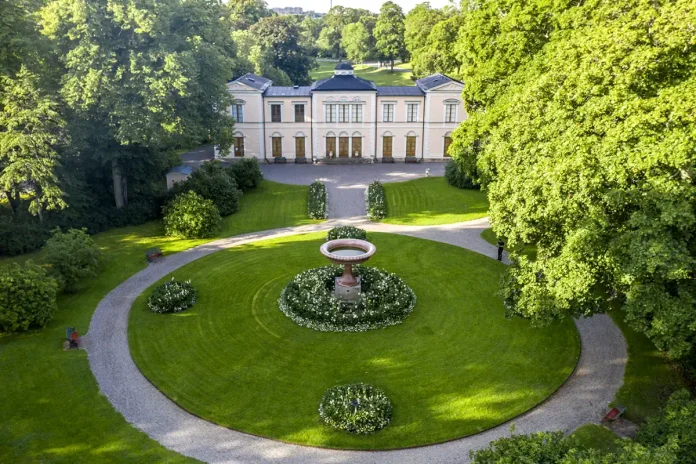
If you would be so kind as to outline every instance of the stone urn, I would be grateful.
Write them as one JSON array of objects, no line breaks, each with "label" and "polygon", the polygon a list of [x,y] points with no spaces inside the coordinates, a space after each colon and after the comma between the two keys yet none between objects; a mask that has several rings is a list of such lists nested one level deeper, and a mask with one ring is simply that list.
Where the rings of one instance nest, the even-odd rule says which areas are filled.
[{"label": "stone urn", "polygon": [[354,276],[352,266],[355,264],[361,264],[367,261],[376,251],[376,247],[368,241],[356,239],[338,239],[326,242],[320,248],[320,252],[332,262],[336,264],[344,266],[344,271],[342,275],[335,280],[335,286],[334,295],[343,302],[354,303],[360,299],[361,287],[360,278]]}]

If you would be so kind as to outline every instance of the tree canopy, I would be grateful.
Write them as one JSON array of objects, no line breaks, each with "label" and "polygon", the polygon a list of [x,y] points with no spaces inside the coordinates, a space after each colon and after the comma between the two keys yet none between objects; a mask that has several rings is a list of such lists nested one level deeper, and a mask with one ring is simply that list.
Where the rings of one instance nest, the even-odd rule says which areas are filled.
[{"label": "tree canopy", "polygon": [[375,26],[374,33],[376,41],[376,49],[379,54],[391,63],[391,68],[393,72],[394,60],[398,58],[405,58],[407,54],[404,38],[404,15],[400,6],[393,2],[387,1],[382,6]]},{"label": "tree canopy", "polygon": [[352,61],[361,62],[365,60],[370,52],[369,43],[370,36],[366,27],[362,23],[358,22],[345,26],[342,32],[341,46],[345,51],[348,59]]}]

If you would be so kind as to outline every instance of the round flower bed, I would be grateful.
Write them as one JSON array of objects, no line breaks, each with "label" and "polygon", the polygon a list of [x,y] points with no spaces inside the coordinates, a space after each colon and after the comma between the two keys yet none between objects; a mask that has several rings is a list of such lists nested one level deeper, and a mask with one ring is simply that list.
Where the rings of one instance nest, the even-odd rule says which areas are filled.
[{"label": "round flower bed", "polygon": [[320,404],[319,413],[324,422],[335,428],[357,434],[369,434],[384,428],[389,424],[392,412],[392,403],[383,391],[370,385],[360,383],[354,384],[337,386],[327,390]]},{"label": "round flower bed", "polygon": [[342,274],[344,268],[334,265],[310,269],[299,274],[284,288],[278,301],[280,310],[299,325],[326,332],[359,332],[399,324],[410,314],[416,303],[416,296],[412,289],[395,274],[372,267],[354,266],[353,271],[356,276],[360,276],[362,288],[360,299],[354,304],[345,304],[334,296],[335,278]]},{"label": "round flower bed", "polygon": [[182,282],[173,280],[156,287],[148,300],[148,306],[152,311],[157,313],[180,312],[189,308],[196,302],[196,291],[189,281]]},{"label": "round flower bed", "polygon": [[346,226],[341,226],[333,228],[328,232],[327,237],[327,241],[339,239],[351,239],[368,240],[367,236],[367,232],[363,229],[350,225]]}]

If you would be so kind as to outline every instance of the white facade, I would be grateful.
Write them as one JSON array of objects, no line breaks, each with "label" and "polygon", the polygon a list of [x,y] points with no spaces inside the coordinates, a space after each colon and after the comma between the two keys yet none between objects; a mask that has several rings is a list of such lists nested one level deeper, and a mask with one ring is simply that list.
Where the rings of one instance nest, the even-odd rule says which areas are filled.
[{"label": "white facade", "polygon": [[249,73],[227,84],[235,102],[227,111],[236,119],[235,132],[236,142],[230,153],[224,155],[216,151],[216,156],[233,157],[251,157],[270,161],[277,156],[292,160],[304,157],[308,162],[329,157],[340,158],[366,158],[376,161],[392,159],[404,161],[407,157],[416,160],[444,160],[447,156],[445,151],[452,131],[467,118],[461,97],[463,84],[439,73],[417,81],[415,87],[378,87],[371,82],[354,76],[351,66],[343,64],[337,66],[334,77],[315,82],[311,87],[274,87],[271,81]]}]

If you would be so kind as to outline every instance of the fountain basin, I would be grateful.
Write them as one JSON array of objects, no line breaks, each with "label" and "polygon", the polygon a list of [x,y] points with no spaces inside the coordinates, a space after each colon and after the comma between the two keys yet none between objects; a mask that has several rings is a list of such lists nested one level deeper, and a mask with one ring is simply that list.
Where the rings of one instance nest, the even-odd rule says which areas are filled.
[{"label": "fountain basin", "polygon": [[345,302],[356,302],[360,297],[361,290],[360,279],[354,276],[352,270],[352,264],[361,264],[367,261],[376,251],[376,247],[371,243],[364,240],[354,239],[339,239],[326,242],[320,248],[320,252],[332,262],[344,266],[344,271],[341,277],[336,277],[334,295],[341,300]]}]

